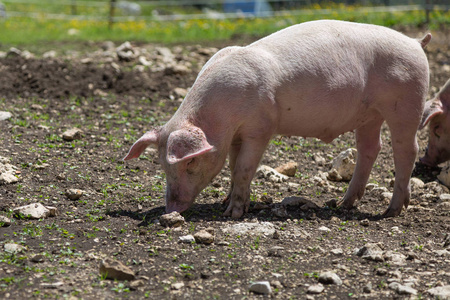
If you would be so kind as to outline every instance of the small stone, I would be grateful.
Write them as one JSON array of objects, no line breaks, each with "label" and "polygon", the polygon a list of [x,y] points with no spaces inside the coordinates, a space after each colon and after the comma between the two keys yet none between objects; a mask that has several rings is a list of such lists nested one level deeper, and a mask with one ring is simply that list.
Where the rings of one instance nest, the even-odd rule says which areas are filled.
[{"label": "small stone", "polygon": [[422,188],[426,185],[425,184],[421,179],[414,177],[410,179],[410,184],[413,191],[420,189],[424,189]]},{"label": "small stone", "polygon": [[8,119],[12,117],[12,114],[9,112],[4,111],[0,111],[0,121],[3,121]]},{"label": "small stone", "polygon": [[184,236],[180,236],[179,238],[182,243],[191,243],[195,241],[195,240],[194,236],[190,235],[186,235]]},{"label": "small stone", "polygon": [[77,128],[73,128],[68,130],[63,133],[62,138],[67,141],[72,141],[77,139],[81,139],[83,134],[83,132],[81,129]]},{"label": "small stone", "polygon": [[441,203],[440,203],[436,206],[436,210],[439,211],[450,211],[450,202],[443,202]]},{"label": "small stone", "polygon": [[6,243],[8,244],[4,244],[4,248],[5,252],[13,253],[17,253],[22,252],[26,249],[24,246],[18,244],[12,243]]},{"label": "small stone", "polygon": [[249,287],[249,291],[254,293],[267,295],[272,293],[272,290],[269,282],[267,281],[258,281],[260,282],[255,282],[250,285]]},{"label": "small stone", "polygon": [[175,290],[179,290],[183,288],[185,286],[184,282],[175,282],[177,283],[173,283],[171,286],[171,289]]},{"label": "small stone", "polygon": [[3,182],[9,184],[15,183],[19,181],[19,179],[12,173],[11,172],[12,170],[5,172],[0,174],[0,182]]},{"label": "small stone", "polygon": [[450,194],[441,194],[439,197],[440,201],[443,202],[450,202]]},{"label": "small stone", "polygon": [[131,269],[120,262],[112,259],[107,258],[101,261],[99,271],[100,271],[100,275],[103,276],[108,279],[119,280],[133,280],[135,279],[135,275],[133,271]]},{"label": "small stone", "polygon": [[361,226],[368,227],[370,225],[370,221],[368,219],[364,219],[360,221]]},{"label": "small stone", "polygon": [[284,248],[279,246],[273,246],[275,247],[271,247],[268,251],[268,256],[277,257],[281,257],[283,256]]},{"label": "small stone", "polygon": [[256,173],[256,177],[260,178],[264,178],[270,180],[271,182],[280,183],[285,182],[287,181],[289,177],[278,172],[274,169],[270,167],[265,165],[261,165],[258,169]]},{"label": "small stone", "polygon": [[337,249],[332,249],[330,252],[333,254],[338,256],[343,255],[344,252],[343,251],[341,248],[335,248]]},{"label": "small stone", "polygon": [[446,300],[450,299],[450,285],[445,285],[447,286],[441,286],[435,287],[426,291],[428,294],[432,295],[434,299],[439,299]]},{"label": "small stone", "polygon": [[276,168],[274,169],[281,174],[291,177],[294,177],[297,170],[298,166],[297,162],[291,161]]},{"label": "small stone", "polygon": [[31,259],[32,262],[36,263],[40,263],[44,262],[45,258],[45,256],[41,254],[40,254],[33,256]]},{"label": "small stone", "polygon": [[83,194],[83,191],[78,189],[69,189],[67,190],[66,191],[66,196],[71,200],[76,200],[80,199]]},{"label": "small stone", "polygon": [[323,285],[319,283],[320,284],[313,285],[308,287],[307,292],[309,294],[319,294],[323,292],[324,291],[324,287]]},{"label": "small stone", "polygon": [[11,225],[11,220],[8,218],[4,216],[0,215],[0,227],[6,227]]},{"label": "small stone", "polygon": [[372,243],[367,243],[365,246],[355,251],[356,256],[360,256],[365,259],[375,261],[384,261],[383,255],[383,251],[379,246],[378,244]]},{"label": "small stone", "polygon": [[338,275],[332,272],[323,272],[325,273],[321,273],[319,277],[319,282],[325,284],[331,284],[342,285],[342,281]]},{"label": "small stone", "polygon": [[324,166],[326,163],[325,157],[324,159],[320,154],[314,154],[313,156],[313,160],[320,166]]},{"label": "small stone", "polygon": [[367,283],[363,288],[363,292],[366,293],[371,293],[372,289],[372,285],[371,283]]},{"label": "small stone", "polygon": [[349,181],[352,177],[356,163],[357,149],[351,148],[340,153],[337,157],[333,159],[332,163],[331,170],[333,174],[327,179],[331,180],[337,180],[340,178],[345,181]]},{"label": "small stone", "polygon": [[331,232],[331,229],[327,228],[329,227],[322,226],[317,229],[322,233],[327,233]]},{"label": "small stone", "polygon": [[64,283],[60,281],[52,283],[41,283],[40,286],[44,288],[46,288],[55,289],[60,287],[64,285]]},{"label": "small stone", "polygon": [[181,98],[185,98],[188,92],[188,90],[183,88],[178,87],[173,90],[173,91],[175,95]]},{"label": "small stone", "polygon": [[28,218],[35,219],[45,218],[49,216],[51,216],[51,211],[41,204],[39,203],[35,203],[33,204],[32,204],[20,207],[13,210],[16,216],[22,217],[23,216]]},{"label": "small stone", "polygon": [[196,243],[203,244],[210,244],[214,242],[214,235],[205,230],[202,230],[194,234],[194,238],[196,242]]},{"label": "small stone", "polygon": [[161,225],[164,227],[179,227],[183,225],[185,221],[184,217],[179,213],[175,211],[174,212],[170,212],[172,213],[162,215],[159,220]]}]

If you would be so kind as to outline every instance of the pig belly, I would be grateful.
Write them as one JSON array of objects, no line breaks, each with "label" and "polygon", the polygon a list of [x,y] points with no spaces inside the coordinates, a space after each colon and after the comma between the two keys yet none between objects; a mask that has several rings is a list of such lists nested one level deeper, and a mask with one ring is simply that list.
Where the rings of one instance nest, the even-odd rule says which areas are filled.
[{"label": "pig belly", "polygon": [[277,133],[282,135],[291,136],[314,137],[318,138],[327,143],[330,142],[343,133],[354,130],[375,119],[380,117],[379,112],[375,109],[367,106],[364,101],[352,99],[351,96],[342,99],[333,97],[317,100],[305,100],[300,98],[296,102],[291,99],[277,102],[279,119],[278,124]]}]

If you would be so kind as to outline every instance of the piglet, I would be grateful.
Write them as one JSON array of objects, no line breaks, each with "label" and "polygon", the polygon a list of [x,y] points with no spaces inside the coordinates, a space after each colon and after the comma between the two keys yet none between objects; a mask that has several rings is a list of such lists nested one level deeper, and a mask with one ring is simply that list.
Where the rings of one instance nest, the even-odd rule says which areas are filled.
[{"label": "piglet", "polygon": [[424,164],[430,166],[435,166],[450,159],[450,117],[449,113],[450,105],[450,78],[437,94],[434,99],[426,102],[425,108],[420,128],[425,127],[429,122],[429,143],[425,155],[419,160]]},{"label": "piglet", "polygon": [[384,216],[397,216],[410,201],[410,187],[409,180],[418,150],[416,135],[422,115],[429,82],[428,62],[422,48],[431,40],[429,33],[421,40],[412,39],[396,31],[381,26],[329,20],[321,20],[291,26],[244,47],[228,47],[219,51],[204,65],[191,89],[175,114],[165,125],[145,133],[131,148],[124,160],[136,158],[151,144],[158,148],[161,165],[166,173],[166,211],[184,211],[192,205],[195,198],[221,170],[228,154],[231,173],[231,188],[226,200],[228,205],[224,215],[239,218],[248,210],[250,202],[250,184],[268,143],[274,134],[319,138],[325,142],[330,142],[343,133],[355,130],[358,153],[356,168],[348,189],[340,204],[343,208],[351,208],[356,200],[362,198],[370,172],[381,146],[380,129],[385,120],[390,128],[395,162],[395,183],[393,196]]}]

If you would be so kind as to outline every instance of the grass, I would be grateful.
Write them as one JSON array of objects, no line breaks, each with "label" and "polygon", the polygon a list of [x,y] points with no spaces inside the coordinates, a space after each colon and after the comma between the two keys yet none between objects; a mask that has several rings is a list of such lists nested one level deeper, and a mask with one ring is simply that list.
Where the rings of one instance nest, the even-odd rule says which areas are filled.
[{"label": "grass", "polygon": [[[51,41],[78,42],[83,41],[101,41],[105,40],[122,41],[129,40],[146,42],[169,43],[195,42],[225,40],[235,37],[245,36],[260,37],[291,25],[307,21],[322,19],[335,19],[375,24],[387,26],[401,25],[416,26],[422,26],[425,22],[425,13],[421,11],[399,12],[360,12],[357,7],[334,4],[325,8],[333,9],[331,14],[325,14],[319,11],[297,16],[288,16],[282,17],[220,20],[192,20],[173,22],[151,21],[131,21],[116,23],[110,31],[107,21],[75,20],[56,20],[46,19],[44,15],[36,19],[21,17],[11,18],[0,20],[1,44],[0,48],[15,46],[26,46],[32,51],[36,48],[42,47],[46,42]],[[433,11],[430,15],[431,22],[427,26],[433,29],[450,24],[450,11]],[[316,5],[312,8],[322,9],[323,7]],[[60,46],[60,52],[65,46]]]}]

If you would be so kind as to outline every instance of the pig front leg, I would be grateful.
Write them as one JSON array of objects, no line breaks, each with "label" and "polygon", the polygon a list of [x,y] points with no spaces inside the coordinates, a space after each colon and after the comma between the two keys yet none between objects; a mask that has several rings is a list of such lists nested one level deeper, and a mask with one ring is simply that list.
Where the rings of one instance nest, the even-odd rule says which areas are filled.
[{"label": "pig front leg", "polygon": [[223,201],[223,203],[228,205],[230,202],[234,184],[234,178],[235,174],[234,172],[237,159],[239,153],[241,148],[241,143],[233,143],[231,146],[229,154],[229,163],[231,174],[231,181],[229,193]]},{"label": "pig front leg", "polygon": [[357,161],[354,173],[351,180],[347,191],[344,197],[338,205],[346,209],[351,209],[353,206],[355,201],[361,199],[363,196],[368,179],[374,163],[381,148],[381,143],[380,134],[381,126],[384,120],[380,117],[361,127],[356,130],[355,135],[357,147]]},{"label": "pig front leg", "polygon": [[246,211],[247,213],[250,203],[250,185],[265,149],[271,137],[261,139],[251,139],[243,140],[241,145],[233,145],[230,154],[230,166],[232,173],[231,191],[227,198],[228,206],[223,216],[230,216],[233,218],[240,218]]}]

